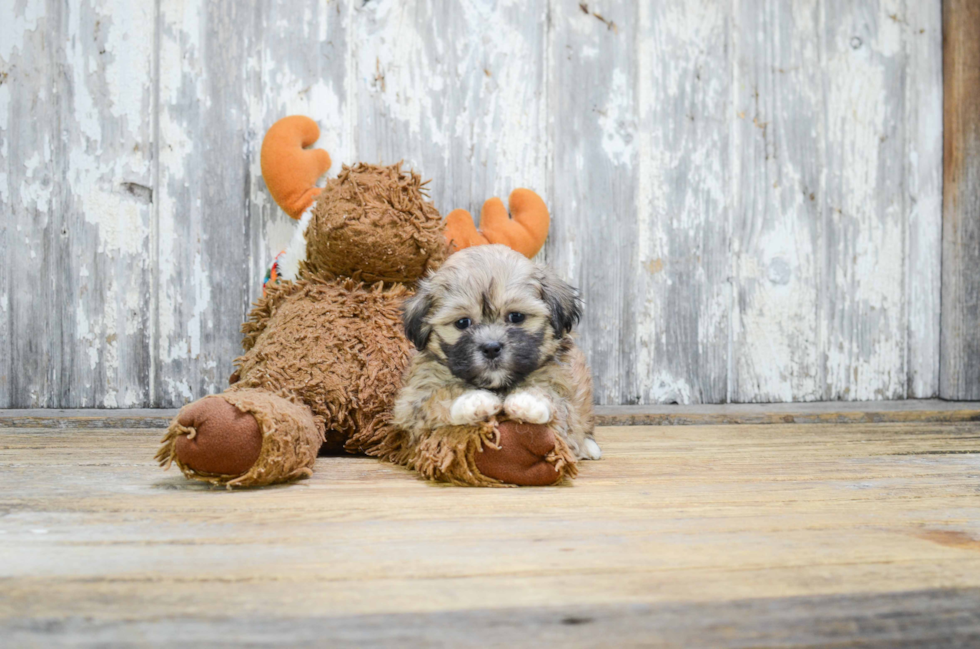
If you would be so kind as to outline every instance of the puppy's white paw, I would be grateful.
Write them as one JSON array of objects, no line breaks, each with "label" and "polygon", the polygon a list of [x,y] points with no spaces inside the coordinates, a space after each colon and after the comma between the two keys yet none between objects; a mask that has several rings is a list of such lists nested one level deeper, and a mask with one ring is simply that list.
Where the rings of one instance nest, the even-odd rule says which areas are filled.
[{"label": "puppy's white paw", "polygon": [[502,405],[500,398],[491,392],[484,390],[474,390],[465,393],[456,399],[451,407],[450,414],[453,425],[462,425],[471,424],[483,421],[500,412]]},{"label": "puppy's white paw", "polygon": [[581,446],[582,455],[582,459],[597,460],[602,458],[602,452],[599,446],[595,440],[591,438],[586,438]]},{"label": "puppy's white paw", "polygon": [[504,402],[504,411],[509,417],[526,423],[537,424],[543,424],[549,422],[551,418],[551,409],[549,403],[544,399],[528,392],[522,391],[509,395]]}]

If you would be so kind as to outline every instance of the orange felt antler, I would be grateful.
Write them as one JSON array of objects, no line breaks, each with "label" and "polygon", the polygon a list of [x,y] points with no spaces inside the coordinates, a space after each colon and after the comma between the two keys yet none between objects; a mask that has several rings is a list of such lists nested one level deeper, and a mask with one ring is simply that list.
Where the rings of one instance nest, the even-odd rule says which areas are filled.
[{"label": "orange felt antler", "polygon": [[330,155],[323,149],[305,149],[317,141],[320,132],[316,123],[310,118],[296,115],[280,119],[266,133],[261,150],[261,164],[262,174],[270,193],[279,206],[294,219],[299,219],[302,213],[310,206],[321,191],[315,184],[319,178],[329,170],[331,163]]},{"label": "orange felt antler", "polygon": [[541,249],[547,236],[551,218],[544,202],[535,192],[520,187],[510,194],[509,203],[513,218],[509,217],[501,200],[496,197],[487,200],[481,210],[480,230],[476,228],[468,211],[461,209],[454,210],[446,218],[445,237],[452,251],[460,250],[474,245],[503,244],[531,258]]}]

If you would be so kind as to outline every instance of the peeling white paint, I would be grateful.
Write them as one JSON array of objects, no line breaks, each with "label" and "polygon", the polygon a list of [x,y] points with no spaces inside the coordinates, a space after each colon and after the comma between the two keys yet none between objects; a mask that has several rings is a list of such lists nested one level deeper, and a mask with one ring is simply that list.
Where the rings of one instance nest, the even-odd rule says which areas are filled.
[{"label": "peeling white paint", "polygon": [[649,398],[656,403],[667,403],[688,404],[696,402],[695,392],[685,380],[677,376],[667,369],[654,372],[649,378]]},{"label": "peeling white paint", "polygon": [[360,77],[357,81],[360,88],[381,101],[387,115],[405,124],[410,135],[421,135],[424,125],[426,136],[434,138],[433,143],[438,146],[446,146],[445,131],[434,120],[433,91],[437,90],[440,81],[434,71],[435,66],[428,48],[438,44],[423,41],[419,25],[415,19],[417,7],[414,3],[389,2],[377,3],[361,10],[361,14],[371,17],[358,21],[354,39],[357,44],[358,68]]},{"label": "peeling white paint", "polygon": [[[445,212],[460,206],[476,211],[484,200],[494,195],[505,197],[513,188],[525,185],[546,194],[547,180],[543,146],[547,115],[543,101],[544,77],[540,66],[526,63],[540,61],[543,29],[544,3],[508,8],[476,3],[460,3],[453,16],[434,16],[443,9],[425,2],[371,4],[356,11],[353,26],[353,52],[357,103],[370,107],[369,113],[359,113],[353,128],[360,132],[359,157],[367,161],[392,161],[402,158],[433,180],[432,191],[437,206]],[[471,34],[469,38],[442,38],[445,31]]]},{"label": "peeling white paint", "polygon": [[188,344],[187,354],[191,358],[197,358],[201,352],[201,344],[202,330],[204,326],[204,319],[210,308],[211,289],[206,272],[205,263],[202,255],[198,254],[194,259],[191,285],[193,292],[193,305],[189,321],[187,322]]},{"label": "peeling white paint", "polygon": [[[572,3],[519,0],[438,4],[427,1],[309,4],[294,16],[275,2],[258,12],[234,7],[216,23],[205,0],[162,0],[157,6],[104,0],[58,6],[25,0],[0,23],[0,71],[11,74],[0,93],[0,210],[19,217],[3,243],[22,267],[44,263],[69,276],[47,276],[41,288],[0,280],[0,313],[44,321],[45,331],[0,332],[0,364],[9,363],[7,335],[32,338],[19,353],[36,377],[18,387],[18,404],[103,406],[176,405],[221,388],[239,340],[237,307],[217,306],[245,286],[257,297],[261,271],[288,242],[296,224],[273,205],[260,178],[258,152],[265,129],[283,114],[307,114],[317,120],[336,172],[343,163],[405,160],[429,178],[438,209],[478,208],[485,198],[528,185],[547,198],[554,222],[547,260],[594,296],[581,336],[597,365],[597,394],[604,401],[791,400],[933,396],[937,387],[942,129],[940,10],[935,3],[865,2],[716,3],[704,0],[594,6],[615,28]],[[218,196],[215,144],[227,147],[228,167],[247,170],[248,184]],[[152,348],[154,392],[137,376]],[[69,375],[71,403],[54,403]],[[153,92],[158,86],[161,110],[153,115]],[[247,250],[232,250],[247,236]]]},{"label": "peeling white paint", "polygon": [[[57,9],[62,15],[37,19],[23,32],[18,48],[3,51],[20,61],[0,60],[0,73],[22,76],[0,82],[0,128],[5,128],[8,111],[28,112],[33,120],[18,122],[18,138],[8,138],[5,130],[1,149],[21,162],[9,168],[4,185],[16,184],[16,210],[29,227],[23,255],[44,266],[50,283],[12,295],[18,313],[50,313],[44,324],[19,332],[27,347],[37,349],[51,369],[38,375],[23,390],[41,405],[117,407],[144,404],[145,393],[136,370],[146,353],[144,319],[138,316],[143,305],[148,274],[147,243],[150,219],[150,139],[153,32],[152,6],[132,7],[118,0],[86,4],[70,3]],[[26,2],[14,12],[35,13],[39,2]],[[54,401],[67,392],[69,403]]]},{"label": "peeling white paint", "polygon": [[[22,48],[25,36],[36,31],[39,26],[41,19],[45,17],[45,5],[42,1],[16,3],[12,8],[5,8],[3,21],[0,21],[0,60],[9,61],[16,52]],[[5,115],[5,112],[0,112],[0,115]]]},{"label": "peeling white paint", "polygon": [[[124,197],[116,192],[103,189],[83,182],[78,184],[89,187],[78,195],[86,222],[98,227],[99,239],[98,253],[115,253],[139,256],[133,263],[140,264],[145,263],[142,258],[149,233],[148,223],[144,221],[145,211],[132,200]],[[78,173],[83,168],[80,164],[76,169]]]},{"label": "peeling white paint", "polygon": [[180,404],[186,403],[194,399],[194,395],[187,381],[183,380],[176,380],[168,378],[166,382],[170,393],[179,396],[181,399]]},{"label": "peeling white paint", "polygon": [[106,82],[109,90],[106,98],[110,103],[110,110],[119,117],[140,116],[146,107],[145,102],[150,80],[153,56],[154,32],[153,4],[149,3],[123,3],[120,7],[114,2],[106,2],[108,12],[100,16],[101,28],[105,30],[104,56],[107,60],[105,67]]},{"label": "peeling white paint", "polygon": [[635,351],[629,361],[635,364],[635,383],[622,392],[641,401],[690,403],[725,399],[727,372],[721,350],[728,339],[729,298],[723,261],[727,257],[726,222],[732,206],[726,123],[729,112],[729,73],[725,47],[726,12],[703,3],[668,2],[638,5],[636,100],[638,106],[636,215],[635,220],[637,255],[630,272],[634,275]]},{"label": "peeling white paint", "polygon": [[21,185],[20,192],[23,202],[28,206],[41,212],[46,212],[51,209],[53,182],[47,172],[39,151],[34,151],[27,159],[23,161],[24,181]]},{"label": "peeling white paint", "polygon": [[632,86],[622,69],[617,69],[612,72],[611,84],[607,103],[600,112],[598,123],[602,131],[602,146],[610,161],[617,165],[628,165],[632,163],[636,147],[634,138],[635,126],[635,117],[632,112],[633,100]]},{"label": "peeling white paint", "polygon": [[88,315],[87,310],[83,304],[78,304],[76,307],[76,315],[75,319],[76,325],[76,341],[87,354],[89,363],[89,369],[94,371],[98,367],[100,359],[100,351],[96,341],[97,332],[92,332]]},{"label": "peeling white paint", "polygon": [[[192,139],[186,123],[179,121],[177,111],[162,109],[158,116],[160,173],[155,198],[158,204],[156,245],[157,249],[158,285],[155,334],[159,345],[160,361],[169,364],[189,356],[189,348],[181,316],[188,286],[180,275],[185,270],[179,263],[183,250],[200,247],[199,241],[178,235],[177,220],[207,218],[198,210],[188,215],[183,213],[188,207],[177,199],[187,188],[186,174],[197,167],[196,160],[200,155],[202,144]],[[202,7],[198,3],[162,2],[161,7],[162,36],[160,44],[160,102],[162,106],[183,106],[188,100],[199,101],[205,94],[203,65],[200,60],[202,31],[201,16]]]}]

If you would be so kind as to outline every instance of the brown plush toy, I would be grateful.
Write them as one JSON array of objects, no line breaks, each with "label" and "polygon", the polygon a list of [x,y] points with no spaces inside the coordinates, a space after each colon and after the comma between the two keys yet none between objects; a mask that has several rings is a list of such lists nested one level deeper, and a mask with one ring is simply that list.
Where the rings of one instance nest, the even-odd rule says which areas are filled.
[{"label": "brown plush toy", "polygon": [[330,158],[324,151],[304,149],[316,141],[320,132],[313,120],[295,115],[279,121],[268,132],[261,151],[262,172],[273,198],[299,223],[289,247],[278,256],[263,296],[255,305],[242,329],[244,351],[225,391],[184,406],[169,428],[156,457],[163,467],[175,462],[186,477],[227,486],[262,486],[310,476],[319,451],[365,453],[413,468],[426,478],[480,486],[552,484],[575,474],[575,460],[548,428],[493,420],[479,427],[450,427],[414,444],[390,423],[391,408],[413,349],[403,333],[400,308],[419,278],[439,265],[450,251],[484,242],[502,242],[530,256],[542,246],[548,227],[548,212],[542,200],[528,189],[511,193],[512,222],[498,198],[484,204],[482,237],[464,211],[454,211],[445,233],[441,217],[427,197],[419,174],[395,166],[347,165],[321,189],[312,185],[330,168]]}]

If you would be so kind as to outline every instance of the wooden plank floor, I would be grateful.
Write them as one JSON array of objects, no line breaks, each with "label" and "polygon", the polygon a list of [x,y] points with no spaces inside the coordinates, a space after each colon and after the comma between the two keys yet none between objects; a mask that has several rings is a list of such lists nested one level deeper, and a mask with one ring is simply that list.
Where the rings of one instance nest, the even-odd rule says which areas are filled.
[{"label": "wooden plank floor", "polygon": [[514,646],[555,642],[567,646],[977,646],[980,642],[980,423],[910,423],[609,427],[597,431],[607,458],[585,465],[575,485],[541,489],[477,490],[426,484],[399,468],[362,458],[323,458],[313,479],[287,487],[233,492],[197,485],[155,467],[151,459],[160,430],[0,428],[0,646],[73,646],[82,644],[263,643],[344,646]]}]

